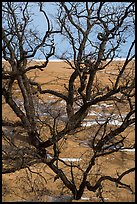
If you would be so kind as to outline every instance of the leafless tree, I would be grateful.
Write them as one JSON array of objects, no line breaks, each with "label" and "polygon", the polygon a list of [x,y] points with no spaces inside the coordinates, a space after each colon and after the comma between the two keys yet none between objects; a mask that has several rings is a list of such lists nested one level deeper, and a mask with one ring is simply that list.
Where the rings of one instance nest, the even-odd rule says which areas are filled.
[{"label": "leafless tree", "polygon": [[[101,193],[102,183],[107,180],[129,189],[132,191],[131,186],[121,181],[124,176],[134,171],[134,167],[123,172],[115,177],[109,175],[101,176],[97,179],[95,184],[92,184],[88,178],[98,158],[115,153],[130,146],[125,146],[125,137],[121,134],[135,123],[135,104],[134,96],[135,98],[134,53],[134,39],[127,51],[125,61],[115,69],[114,58],[119,56],[122,46],[128,42],[127,37],[131,31],[134,38],[134,20],[135,10],[133,2],[116,3],[102,2],[57,2],[58,9],[55,18],[60,28],[55,30],[51,26],[50,20],[43,6],[43,2],[38,4],[39,10],[43,15],[47,29],[42,36],[35,30],[29,27],[32,22],[31,4],[27,2],[21,3],[5,2],[2,8],[3,17],[2,38],[2,56],[8,63],[8,68],[3,64],[2,71],[2,94],[6,102],[15,113],[20,120],[20,124],[27,132],[30,146],[33,146],[33,156],[37,157],[37,161],[39,160],[47,164],[53,171],[56,175],[55,180],[60,178],[66,187],[72,192],[74,199],[79,200],[82,196],[85,188],[93,192],[99,190],[100,196],[103,200]],[[78,165],[69,164],[60,158],[59,142],[65,140],[68,135],[72,135],[80,129],[88,114],[95,105],[101,105],[103,102],[108,103],[112,102],[113,108],[102,124],[97,119],[96,131],[92,131],[90,142],[90,146],[92,153],[87,163],[86,167],[82,168]],[[34,80],[30,79],[27,74],[31,70],[38,69],[42,71],[47,65],[51,56],[55,54],[54,36],[58,33],[68,41],[70,46],[68,52],[59,57],[64,60],[70,67],[73,71],[68,81],[68,85],[65,85],[65,93],[54,90],[46,89],[42,89],[41,85]],[[33,92],[34,86],[37,93],[41,95],[50,94],[60,99],[56,101],[56,105],[62,100],[66,105],[63,110],[54,108],[53,103],[47,105],[42,101],[47,114],[47,120],[41,121],[42,126],[48,127],[50,131],[49,135],[45,141],[41,136],[37,120],[41,118],[36,112],[35,97]],[[100,72],[104,73],[111,64],[115,71],[115,75],[108,85],[99,84],[98,78],[96,78]],[[33,58],[40,49],[45,54],[45,62],[40,65],[38,64],[29,66],[29,60]],[[13,89],[15,81],[21,94],[23,110],[17,103],[14,96]],[[117,112],[121,120],[121,124],[110,127],[110,120],[118,120],[114,116]],[[67,175],[59,166],[59,161],[70,169],[70,179]],[[75,167],[79,170],[81,174],[80,184],[78,185],[74,175]],[[52,147],[52,155],[50,158],[47,152],[47,147]],[[123,116],[121,108],[124,104],[127,114]],[[66,119],[62,121],[62,110],[66,115]],[[24,162],[19,168],[24,168],[29,164]],[[14,168],[3,173],[17,170]],[[130,148],[134,148],[132,143]],[[3,121],[3,125],[7,122]],[[61,122],[63,124],[60,129]]]}]

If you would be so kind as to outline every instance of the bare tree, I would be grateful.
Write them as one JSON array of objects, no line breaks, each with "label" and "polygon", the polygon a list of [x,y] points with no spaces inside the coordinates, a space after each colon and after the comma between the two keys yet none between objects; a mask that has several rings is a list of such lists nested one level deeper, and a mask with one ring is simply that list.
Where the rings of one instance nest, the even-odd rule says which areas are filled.
[{"label": "bare tree", "polygon": [[[88,178],[93,168],[96,164],[97,159],[114,153],[130,146],[125,146],[126,137],[121,134],[135,123],[135,102],[134,98],[135,94],[134,57],[134,47],[135,41],[132,42],[127,52],[124,62],[118,66],[113,68],[115,75],[113,79],[109,78],[110,82],[108,85],[104,86],[102,82],[100,85],[97,77],[100,72],[106,73],[108,66],[116,66],[114,62],[114,58],[119,56],[121,47],[127,43],[126,39],[130,32],[134,31],[134,19],[135,11],[133,2],[122,3],[94,2],[61,2],[57,3],[58,10],[56,18],[60,29],[56,30],[53,29],[42,2],[38,4],[39,10],[43,15],[47,29],[43,36],[39,35],[36,31],[29,28],[32,15],[30,11],[30,6],[28,2],[22,3],[7,2],[3,4],[2,52],[4,58],[8,63],[9,69],[3,65],[2,70],[2,93],[6,102],[15,113],[20,120],[20,124],[27,132],[30,144],[34,147],[33,152],[35,157],[49,166],[56,175],[55,180],[60,178],[64,184],[73,194],[73,198],[77,200],[81,198],[86,187],[90,191],[94,192],[99,191],[101,199],[103,200],[101,192],[103,182],[108,180],[133,191],[130,186],[121,180],[124,176],[134,171],[134,167],[130,169],[126,170],[116,177],[110,175],[100,176],[93,185]],[[103,123],[100,123],[99,118],[96,122],[96,131],[91,131],[90,146],[92,152],[85,168],[78,165],[69,164],[60,158],[59,142],[64,140],[67,136],[73,134],[83,128],[83,123],[91,110],[96,105],[101,105],[103,102],[108,103],[112,102],[113,108],[105,118]],[[70,67],[73,71],[68,81],[68,85],[65,85],[65,93],[49,89],[42,89],[42,86],[34,80],[30,79],[27,74],[31,70],[38,69],[42,71],[47,65],[51,56],[55,54],[54,37],[58,32],[70,43],[70,49],[60,56]],[[33,92],[34,86],[37,93],[44,95],[50,94],[58,98],[56,104],[63,100],[66,105],[63,110],[54,108],[53,103],[47,106],[46,103],[41,101],[48,115],[47,120],[41,121],[42,125],[49,128],[50,132],[45,141],[40,134],[40,128],[37,123],[39,116],[36,110],[35,97]],[[39,49],[45,54],[45,64],[30,66],[28,60],[34,57]],[[17,103],[14,96],[13,89],[15,81],[16,81],[21,94],[23,110]],[[75,168],[79,169],[81,178],[78,185],[73,172]],[[62,163],[70,169],[70,177],[59,167],[59,163]],[[116,121],[115,114],[118,114],[121,121],[120,125],[110,126],[112,120]],[[52,147],[52,155],[50,158],[47,152],[47,147]],[[124,117],[121,107],[124,105],[127,111]],[[66,119],[62,121],[62,114],[66,113]],[[20,168],[27,167],[24,162]],[[16,171],[16,168],[4,172]],[[129,148],[133,148],[133,143]],[[63,124],[60,129],[61,122]],[[43,47],[46,47],[43,52]]]}]

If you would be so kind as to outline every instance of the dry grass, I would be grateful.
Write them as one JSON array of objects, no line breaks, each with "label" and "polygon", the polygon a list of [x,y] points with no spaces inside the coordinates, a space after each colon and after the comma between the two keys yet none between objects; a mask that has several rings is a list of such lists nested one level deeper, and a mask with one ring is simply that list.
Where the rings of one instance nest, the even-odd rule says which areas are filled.
[{"label": "dry grass", "polygon": [[[40,172],[43,176],[43,178],[34,172],[33,176],[30,171],[26,168],[15,172],[16,173],[5,174],[2,176],[2,180],[3,186],[2,185],[3,202],[15,201],[25,199],[33,200],[42,199],[48,202],[48,196],[51,195],[70,194],[69,190],[67,190],[59,179],[54,182],[54,173],[43,163],[33,165],[30,167],[31,171]],[[68,79],[72,71],[65,63],[61,62],[50,62],[43,72],[39,70],[31,71],[28,74],[29,77],[42,84],[42,88],[48,88],[66,93],[66,90],[64,84],[68,84]],[[134,152],[120,152],[97,159],[97,164],[91,172],[89,176],[90,180],[94,183],[98,177],[96,174],[99,173],[99,175],[110,175],[115,176],[122,171],[134,166],[135,164]],[[88,128],[82,132],[80,132],[74,135],[69,135],[65,143],[63,147],[62,145],[60,157],[63,158],[81,158],[81,167],[86,168],[88,159],[92,153],[90,148],[85,145],[80,141],[90,139],[92,136],[93,129]],[[113,184],[109,182],[103,182],[103,195],[106,199],[105,202],[130,202],[134,201],[134,195],[129,192],[125,189],[118,188]],[[113,64],[106,69],[106,74],[104,71],[100,71],[97,76],[97,80],[101,83],[111,86],[110,77],[114,79],[116,74],[112,75],[110,73],[115,65]],[[11,121],[18,121],[18,119],[8,105],[3,102],[2,111],[3,118],[7,118]],[[135,132],[133,126],[123,133],[123,135],[128,135],[126,141],[128,144],[129,142],[133,143],[135,139]],[[100,200],[95,193],[85,190],[83,197],[89,197],[89,200],[84,202],[100,202]],[[135,188],[135,177],[134,173],[125,176],[124,181],[131,185],[131,187]],[[60,163],[60,168],[64,170],[67,174],[69,178],[70,175],[70,170]],[[75,178],[80,178],[80,172],[75,169]],[[20,145],[19,141],[21,140],[18,135],[16,142],[17,145]],[[15,97],[20,98],[19,92],[15,91]],[[121,106],[122,113],[126,111],[126,107]],[[48,95],[42,96],[45,100],[49,100]],[[47,134],[47,130],[43,130],[43,137],[45,137],[44,134]],[[15,83],[15,90],[19,89]],[[122,62],[117,62],[119,67]],[[79,179],[76,184],[79,185]],[[76,202],[83,202],[80,200]],[[129,66],[133,66],[132,64]],[[96,125],[94,128],[96,129]]]}]

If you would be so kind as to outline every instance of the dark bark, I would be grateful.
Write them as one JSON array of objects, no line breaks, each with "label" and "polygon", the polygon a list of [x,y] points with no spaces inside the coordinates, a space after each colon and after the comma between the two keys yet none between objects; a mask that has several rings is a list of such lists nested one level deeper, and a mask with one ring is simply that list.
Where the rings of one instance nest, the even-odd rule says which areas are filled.
[{"label": "dark bark", "polygon": [[74,87],[74,83],[79,74],[78,71],[79,70],[75,70],[72,74],[69,80],[68,95],[67,104],[66,111],[67,109],[68,118],[70,118],[73,114],[74,116],[74,107],[73,109],[74,95],[75,90]]}]

